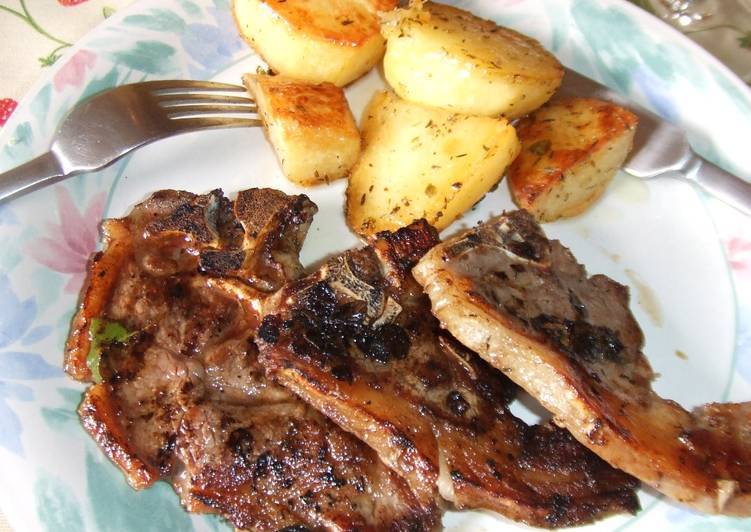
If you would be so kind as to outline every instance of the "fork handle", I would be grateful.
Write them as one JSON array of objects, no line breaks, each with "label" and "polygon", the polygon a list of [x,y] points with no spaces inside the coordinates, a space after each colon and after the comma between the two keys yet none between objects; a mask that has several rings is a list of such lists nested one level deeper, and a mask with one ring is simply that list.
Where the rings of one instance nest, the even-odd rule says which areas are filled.
[{"label": "fork handle", "polygon": [[685,175],[707,193],[714,196],[745,214],[751,217],[751,183],[744,180],[724,170],[718,166],[695,154],[686,166]]},{"label": "fork handle", "polygon": [[32,190],[35,188],[44,184],[48,184],[66,177],[57,159],[53,153],[48,152],[36,158],[4,173],[0,174],[0,202],[20,193]]}]

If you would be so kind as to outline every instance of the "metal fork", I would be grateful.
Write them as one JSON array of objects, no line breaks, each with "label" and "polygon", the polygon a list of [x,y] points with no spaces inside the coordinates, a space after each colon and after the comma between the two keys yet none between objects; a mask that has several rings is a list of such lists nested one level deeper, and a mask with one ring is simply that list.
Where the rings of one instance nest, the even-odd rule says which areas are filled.
[{"label": "metal fork", "polygon": [[[70,176],[103,168],[135,149],[154,141],[179,134],[203,129],[260,126],[263,122],[257,118],[255,102],[247,96],[245,87],[235,85],[205,81],[172,80],[145,82],[121,86],[101,92],[79,103],[65,117],[55,132],[48,152],[22,165],[0,175],[0,202],[20,193],[50,184]],[[254,118],[241,116],[253,114]],[[243,95],[224,93],[244,93]]]}]

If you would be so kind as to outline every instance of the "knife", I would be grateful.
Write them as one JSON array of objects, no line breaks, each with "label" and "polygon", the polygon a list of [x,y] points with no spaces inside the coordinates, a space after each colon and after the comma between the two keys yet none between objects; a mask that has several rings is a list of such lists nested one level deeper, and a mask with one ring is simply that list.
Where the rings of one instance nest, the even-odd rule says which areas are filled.
[{"label": "knife", "polygon": [[682,178],[700,189],[737,209],[747,215],[751,216],[751,184],[701,157],[693,151],[683,130],[605,86],[569,69],[565,69],[565,74],[558,95],[589,97],[610,101],[627,108],[639,117],[632,150],[622,169],[627,173],[638,178],[646,179],[666,175]]}]

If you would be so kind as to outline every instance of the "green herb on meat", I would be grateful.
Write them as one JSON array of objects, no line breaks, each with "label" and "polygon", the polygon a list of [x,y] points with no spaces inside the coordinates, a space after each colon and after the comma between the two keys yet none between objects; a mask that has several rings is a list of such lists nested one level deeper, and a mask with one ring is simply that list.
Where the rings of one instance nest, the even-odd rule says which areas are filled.
[{"label": "green herb on meat", "polygon": [[128,331],[125,327],[118,323],[104,319],[94,318],[91,322],[89,333],[91,343],[87,359],[87,364],[92,374],[94,381],[98,383],[102,380],[100,368],[101,355],[105,346],[117,343],[125,344],[135,333]]}]

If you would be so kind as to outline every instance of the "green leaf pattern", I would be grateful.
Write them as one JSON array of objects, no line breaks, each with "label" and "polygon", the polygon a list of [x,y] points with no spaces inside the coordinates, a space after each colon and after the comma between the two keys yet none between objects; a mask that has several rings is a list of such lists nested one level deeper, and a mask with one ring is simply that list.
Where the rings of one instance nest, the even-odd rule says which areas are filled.
[{"label": "green leaf pattern", "polygon": [[119,532],[132,530],[142,532],[161,532],[169,530],[183,531],[187,532],[194,529],[187,513],[179,506],[175,493],[167,483],[159,482],[147,490],[135,491],[126,482],[121,471],[108,461],[97,451],[86,451],[86,468],[87,495],[93,515],[94,529],[100,532]]},{"label": "green leaf pattern", "polygon": [[80,509],[81,505],[69,487],[60,480],[43,473],[37,478],[34,488],[34,492],[39,519],[44,529],[50,532],[57,532],[65,530],[84,530],[84,524]]},{"label": "green leaf pattern", "polygon": [[124,65],[130,69],[152,75],[158,75],[165,76],[176,75],[179,69],[175,61],[175,48],[163,42],[157,41],[145,41],[137,41],[131,49],[112,53],[114,62]]},{"label": "green leaf pattern", "polygon": [[181,33],[185,28],[186,24],[183,18],[172,11],[164,9],[154,9],[145,14],[131,15],[124,18],[124,24],[138,27],[150,30]]},{"label": "green leaf pattern", "polygon": [[58,388],[57,391],[64,401],[60,406],[52,407],[42,407],[41,413],[44,420],[53,431],[59,432],[74,431],[80,436],[81,429],[79,419],[77,413],[77,408],[81,400],[81,391],[68,388]]}]

